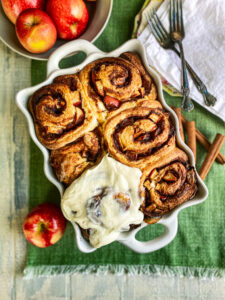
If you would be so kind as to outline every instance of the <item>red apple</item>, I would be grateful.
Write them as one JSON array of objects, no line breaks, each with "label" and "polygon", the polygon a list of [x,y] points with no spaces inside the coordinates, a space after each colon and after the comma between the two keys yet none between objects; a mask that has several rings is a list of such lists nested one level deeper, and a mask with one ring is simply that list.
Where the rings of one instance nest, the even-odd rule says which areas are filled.
[{"label": "red apple", "polygon": [[43,204],[36,206],[27,216],[24,221],[23,228],[24,234],[27,240],[32,244],[38,247],[43,248],[50,246],[56,243],[62,236],[65,230],[66,226],[66,220],[63,215],[60,208],[54,204],[48,203],[43,203]]},{"label": "red apple", "polygon": [[55,44],[57,37],[57,33],[55,25],[51,19],[43,10],[35,9],[28,9],[22,12],[17,19],[16,26],[16,33],[19,40],[23,47],[30,52],[35,53],[40,53],[44,52],[48,50]]},{"label": "red apple", "polygon": [[12,23],[15,24],[17,18],[22,11],[27,9],[30,8],[35,8],[44,9],[45,5],[45,0],[1,0],[2,6],[5,13]]},{"label": "red apple", "polygon": [[55,24],[57,29],[58,35],[61,39],[71,40],[80,36],[84,31],[86,29],[89,17],[87,8],[85,3],[81,0],[49,0],[47,3],[46,10],[53,20]]}]

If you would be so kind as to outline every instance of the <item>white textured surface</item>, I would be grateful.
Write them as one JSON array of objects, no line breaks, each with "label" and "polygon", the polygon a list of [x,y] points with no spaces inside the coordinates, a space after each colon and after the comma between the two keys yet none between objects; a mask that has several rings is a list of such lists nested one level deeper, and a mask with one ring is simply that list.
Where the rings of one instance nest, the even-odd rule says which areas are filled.
[{"label": "white textured surface", "polygon": [[[225,59],[225,32],[224,28],[225,10],[225,0],[206,0],[202,1],[196,0],[184,0],[183,11],[185,30],[185,38],[183,41],[184,50],[186,59],[204,83],[208,89],[217,99],[216,105],[212,107],[208,107],[204,104],[203,97],[198,91],[190,77],[189,76],[190,95],[194,100],[214,114],[218,116],[225,121],[225,108],[224,101],[225,87],[224,83],[225,79],[224,65]],[[145,46],[149,63],[152,66],[173,86],[178,90],[181,90],[181,66],[180,59],[170,50],[166,50],[160,47],[158,43],[152,34],[148,25],[139,38]],[[169,0],[165,0],[160,7],[157,12],[166,29],[169,29]]]},{"label": "white textured surface", "polygon": [[29,137],[26,122],[22,114],[15,105],[15,95],[18,90],[30,85],[30,61],[12,52],[0,42],[0,59],[1,63],[0,82],[0,143],[1,147],[0,164],[0,176],[1,180],[0,191],[0,209],[1,213],[0,224],[0,252],[1,256],[0,265],[0,300],[40,300],[67,300],[71,299],[88,300],[115,300],[119,299],[126,300],[149,300],[170,300],[196,299],[201,300],[220,300],[225,299],[225,279],[205,280],[182,278],[171,278],[163,276],[119,276],[111,275],[97,276],[92,274],[88,275],[61,276],[50,278],[43,278],[28,280],[22,279],[22,270],[25,264],[26,250],[26,244],[22,232],[22,222],[27,212],[28,194],[28,172],[29,150]]}]

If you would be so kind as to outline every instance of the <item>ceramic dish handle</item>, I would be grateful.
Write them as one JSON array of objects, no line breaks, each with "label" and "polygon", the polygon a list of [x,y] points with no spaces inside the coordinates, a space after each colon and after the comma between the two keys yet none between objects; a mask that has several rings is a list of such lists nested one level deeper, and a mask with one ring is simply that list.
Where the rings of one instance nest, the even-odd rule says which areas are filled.
[{"label": "ceramic dish handle", "polygon": [[144,225],[134,230],[134,234],[133,234],[128,238],[120,240],[120,242],[136,252],[141,253],[148,253],[153,252],[160,249],[164,247],[172,241],[175,237],[177,232],[178,224],[177,219],[177,215],[173,215],[168,218],[166,217],[161,220],[158,224],[162,224],[164,227],[164,232],[159,236],[152,240],[143,242],[136,239],[136,235],[139,231],[145,227],[147,226],[145,225]]},{"label": "ceramic dish handle", "polygon": [[49,58],[47,66],[47,76],[49,76],[52,72],[57,70],[60,69],[59,66],[59,62],[65,57],[69,55],[74,54],[81,51],[86,53],[87,56],[91,55],[90,54],[98,52],[99,53],[105,53],[99,50],[99,49],[89,42],[85,40],[79,39],[81,40],[77,40],[69,42],[55,50]]}]

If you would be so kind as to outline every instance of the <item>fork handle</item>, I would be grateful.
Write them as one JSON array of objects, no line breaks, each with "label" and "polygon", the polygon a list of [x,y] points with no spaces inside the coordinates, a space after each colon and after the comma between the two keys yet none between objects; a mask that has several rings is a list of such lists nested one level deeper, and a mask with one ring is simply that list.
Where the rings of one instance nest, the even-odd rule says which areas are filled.
[{"label": "fork handle", "polygon": [[[192,79],[193,80],[195,85],[201,94],[203,95],[204,101],[207,106],[214,106],[217,100],[214,96],[207,91],[207,87],[205,85],[195,72],[187,61],[184,62],[186,62],[186,66]],[[172,49],[180,58],[181,56],[181,55],[179,51],[174,47],[172,47]]]},{"label": "fork handle", "polygon": [[183,46],[181,41],[176,42],[178,43],[180,50],[180,54],[182,66],[182,89],[183,97],[182,106],[181,106],[185,111],[189,111],[193,110],[194,106],[189,96],[190,90],[189,91],[189,86],[187,74],[186,64],[184,56]]}]

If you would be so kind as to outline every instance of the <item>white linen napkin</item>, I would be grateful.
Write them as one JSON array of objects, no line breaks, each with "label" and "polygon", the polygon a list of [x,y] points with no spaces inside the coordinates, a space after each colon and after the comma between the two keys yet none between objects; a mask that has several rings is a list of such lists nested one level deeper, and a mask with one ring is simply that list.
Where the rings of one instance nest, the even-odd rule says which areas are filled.
[{"label": "white linen napkin", "polygon": [[[190,97],[209,111],[225,121],[225,0],[185,0],[183,4],[183,12],[185,32],[185,38],[183,41],[184,50],[186,59],[207,87],[208,91],[216,97],[217,101],[215,105],[209,107],[204,104],[203,98],[195,86],[189,75]],[[181,89],[181,62],[177,55],[170,50],[166,50],[160,47],[153,35],[148,25],[138,38],[144,45],[146,49],[148,62],[153,67],[173,86],[180,91]],[[169,0],[165,0],[159,8],[157,13],[165,27],[169,31]]]}]

